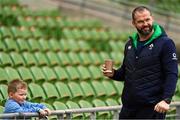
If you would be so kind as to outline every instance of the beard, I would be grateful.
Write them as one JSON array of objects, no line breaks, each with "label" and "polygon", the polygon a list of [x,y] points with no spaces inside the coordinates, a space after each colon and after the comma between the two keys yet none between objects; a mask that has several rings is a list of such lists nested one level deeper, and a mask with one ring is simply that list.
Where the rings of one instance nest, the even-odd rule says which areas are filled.
[{"label": "beard", "polygon": [[149,25],[150,26],[145,26],[149,28],[148,30],[144,30],[145,27],[140,29],[136,28],[139,34],[143,35],[141,36],[146,36],[150,34],[152,32],[153,28],[153,27]]}]

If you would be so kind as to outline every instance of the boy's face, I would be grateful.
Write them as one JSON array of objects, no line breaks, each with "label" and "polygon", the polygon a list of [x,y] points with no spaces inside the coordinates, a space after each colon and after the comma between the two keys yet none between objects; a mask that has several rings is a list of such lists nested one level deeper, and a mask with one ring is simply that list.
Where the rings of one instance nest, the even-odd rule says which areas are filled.
[{"label": "boy's face", "polygon": [[22,103],[26,100],[27,94],[27,89],[18,89],[15,93],[11,92],[10,91],[9,96],[12,100],[13,98],[16,102],[20,103]]}]

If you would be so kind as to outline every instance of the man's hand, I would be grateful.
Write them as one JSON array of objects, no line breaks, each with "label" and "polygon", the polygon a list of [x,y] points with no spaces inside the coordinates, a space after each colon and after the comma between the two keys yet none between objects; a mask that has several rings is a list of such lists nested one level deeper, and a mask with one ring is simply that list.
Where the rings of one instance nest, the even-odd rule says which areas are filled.
[{"label": "man's hand", "polygon": [[168,111],[170,109],[170,105],[168,104],[163,100],[161,101],[155,105],[154,110],[160,113],[164,113]]},{"label": "man's hand", "polygon": [[102,69],[101,69],[104,76],[109,77],[113,77],[114,73],[114,69],[111,70],[113,71],[108,71],[105,66],[105,64],[103,64],[102,67]]}]

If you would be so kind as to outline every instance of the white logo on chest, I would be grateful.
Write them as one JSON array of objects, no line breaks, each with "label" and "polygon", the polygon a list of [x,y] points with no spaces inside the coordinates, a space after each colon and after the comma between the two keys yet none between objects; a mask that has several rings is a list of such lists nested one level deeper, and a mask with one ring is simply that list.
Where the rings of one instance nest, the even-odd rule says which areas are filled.
[{"label": "white logo on chest", "polygon": [[153,50],[151,49],[155,46],[152,44],[149,45],[149,50]]}]

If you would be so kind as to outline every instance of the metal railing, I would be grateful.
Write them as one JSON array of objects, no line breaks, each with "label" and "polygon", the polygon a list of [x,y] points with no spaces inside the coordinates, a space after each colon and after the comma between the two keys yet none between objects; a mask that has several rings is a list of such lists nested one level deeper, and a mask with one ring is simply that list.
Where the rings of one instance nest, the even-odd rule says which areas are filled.
[{"label": "metal railing", "polygon": [[[59,110],[52,111],[51,115],[49,116],[57,116],[55,117],[59,120],[65,120],[63,119],[71,120],[73,115],[73,114],[77,114],[90,113],[90,115],[89,119],[92,120],[96,120],[96,113],[98,112],[109,111],[113,111],[113,118],[111,119],[116,120],[118,120],[119,115],[119,111],[120,111],[122,106],[108,106],[104,107],[100,107],[88,108],[75,109]],[[26,118],[33,117],[38,118],[39,116],[39,114],[37,113],[7,113],[9,114],[5,113],[7,114],[0,114],[0,119],[16,119],[20,118],[25,120]],[[177,120],[180,119],[180,102],[173,102],[172,104],[171,102],[170,108],[173,109],[174,109],[175,113],[173,114],[169,114],[165,117],[169,118],[173,117]],[[64,117],[65,116],[67,117]]]}]

